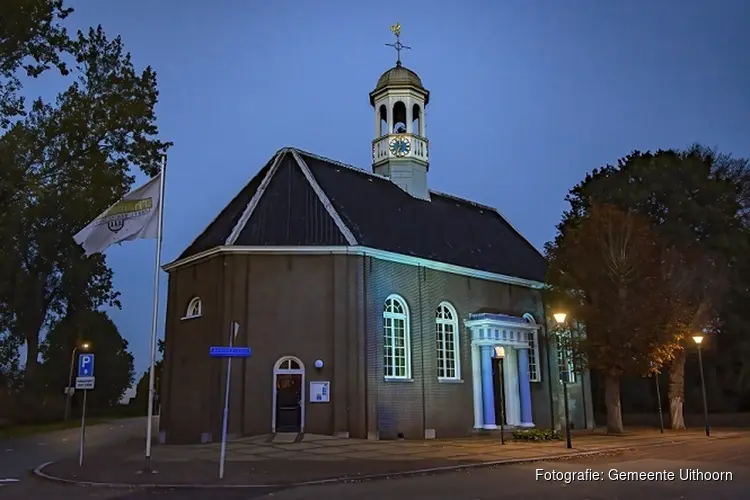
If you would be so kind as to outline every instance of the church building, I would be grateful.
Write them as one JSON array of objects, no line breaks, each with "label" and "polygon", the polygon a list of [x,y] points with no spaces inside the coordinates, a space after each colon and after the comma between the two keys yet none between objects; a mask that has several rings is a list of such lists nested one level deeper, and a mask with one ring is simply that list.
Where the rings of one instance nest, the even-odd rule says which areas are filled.
[{"label": "church building", "polygon": [[[161,439],[169,443],[196,443],[220,440],[227,360],[209,356],[211,346],[250,347],[251,357],[232,359],[228,431],[233,437],[291,432],[374,439],[425,439],[464,436],[501,428],[560,428],[563,421],[562,378],[568,383],[569,407],[574,428],[593,427],[589,375],[566,369],[567,359],[546,334],[554,321],[547,317],[541,294],[546,268],[545,258],[494,208],[429,189],[429,168],[441,168],[439,159],[432,165],[424,113],[432,97],[418,75],[403,65],[399,57],[396,65],[381,75],[368,97],[373,109],[372,167],[365,170],[291,147],[279,149],[179,257],[163,267],[169,273],[164,370],[161,382]],[[232,323],[240,324],[235,336]]]}]

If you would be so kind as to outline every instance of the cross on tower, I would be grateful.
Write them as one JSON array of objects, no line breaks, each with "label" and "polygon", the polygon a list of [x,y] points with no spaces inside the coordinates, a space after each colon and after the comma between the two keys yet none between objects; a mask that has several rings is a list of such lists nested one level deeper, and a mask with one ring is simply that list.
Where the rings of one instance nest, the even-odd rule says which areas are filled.
[{"label": "cross on tower", "polygon": [[391,44],[392,43],[386,43],[385,45],[393,47],[397,52],[397,66],[402,66],[400,55],[402,49],[411,49],[411,47],[403,45],[400,41],[401,27],[400,23],[395,23],[397,24],[392,25],[390,29],[392,33],[396,36],[396,42]]}]

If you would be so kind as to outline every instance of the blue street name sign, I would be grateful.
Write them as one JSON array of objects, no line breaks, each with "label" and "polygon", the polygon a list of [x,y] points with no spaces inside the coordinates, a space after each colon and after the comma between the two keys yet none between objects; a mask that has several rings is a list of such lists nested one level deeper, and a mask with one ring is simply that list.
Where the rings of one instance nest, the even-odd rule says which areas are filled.
[{"label": "blue street name sign", "polygon": [[251,353],[251,349],[248,347],[238,347],[216,346],[211,346],[209,352],[211,357],[250,357]]},{"label": "blue street name sign", "polygon": [[94,362],[95,356],[91,353],[86,353],[84,354],[80,354],[79,358],[78,369],[78,377],[94,377]]}]

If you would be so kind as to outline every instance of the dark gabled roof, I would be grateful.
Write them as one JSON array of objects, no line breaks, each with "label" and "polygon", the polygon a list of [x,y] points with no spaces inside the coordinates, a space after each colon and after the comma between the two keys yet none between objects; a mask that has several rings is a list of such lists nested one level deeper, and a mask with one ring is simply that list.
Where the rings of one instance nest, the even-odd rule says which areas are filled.
[{"label": "dark gabled roof", "polygon": [[226,239],[240,218],[243,212],[254,195],[257,191],[262,181],[270,169],[276,157],[275,155],[252,179],[218,215],[209,225],[178,258],[178,260],[224,244]]},{"label": "dark gabled roof", "polygon": [[324,246],[359,245],[469,268],[543,282],[547,260],[494,209],[441,193],[431,192],[431,202],[414,198],[385,177],[292,148],[280,150],[179,258],[185,258],[213,247],[228,244],[244,246],[270,246],[315,245]]},{"label": "dark gabled roof", "polygon": [[285,154],[280,160],[277,169],[249,219],[237,236],[237,245],[256,246],[344,246],[349,244],[303,173],[292,154]]}]

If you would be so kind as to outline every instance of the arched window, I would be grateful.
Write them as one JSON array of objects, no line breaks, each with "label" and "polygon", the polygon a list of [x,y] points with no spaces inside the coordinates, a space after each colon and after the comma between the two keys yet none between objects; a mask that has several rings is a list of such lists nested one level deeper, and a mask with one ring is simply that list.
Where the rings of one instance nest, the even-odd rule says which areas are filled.
[{"label": "arched window", "polygon": [[303,369],[298,359],[293,357],[285,357],[276,362],[275,372],[283,372],[299,370],[303,370]]},{"label": "arched window", "polygon": [[418,104],[414,104],[412,110],[412,132],[420,136],[424,136],[421,123],[422,123],[420,106]]},{"label": "arched window", "polygon": [[[535,331],[529,333],[529,347],[528,351],[529,361],[529,380],[533,382],[541,382],[541,372],[539,351],[538,338],[538,330]],[[531,324],[536,324],[534,316],[528,313],[522,315],[526,321]]]},{"label": "arched window", "polygon": [[409,314],[406,302],[399,295],[391,295],[385,301],[383,314],[384,320],[384,378],[399,379],[411,379],[411,362]]},{"label": "arched window", "polygon": [[568,330],[557,332],[557,351],[558,365],[560,372],[560,380],[564,380],[569,384],[574,384],[576,381],[576,369],[574,355],[572,345],[572,332]]},{"label": "arched window", "polygon": [[450,380],[455,380],[460,379],[460,361],[458,315],[452,305],[447,302],[441,302],[436,311],[436,332],[437,354],[437,375],[439,379]]},{"label": "arched window", "polygon": [[406,107],[404,103],[398,100],[393,107],[393,113],[392,117],[393,123],[393,130],[390,132],[396,134],[405,133],[407,130],[407,126]]},{"label": "arched window", "polygon": [[387,109],[385,105],[381,105],[379,108],[380,132],[380,137],[384,136],[389,134],[388,126],[388,122]]},{"label": "arched window", "polygon": [[189,302],[184,319],[196,318],[202,316],[202,302],[199,297],[195,297]]}]

